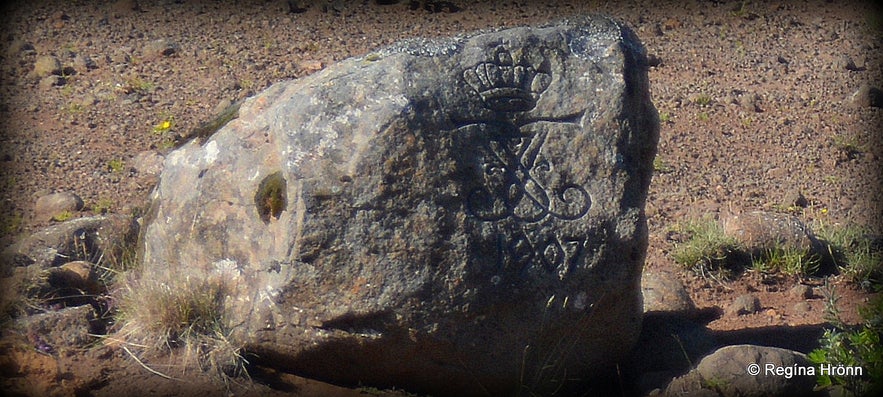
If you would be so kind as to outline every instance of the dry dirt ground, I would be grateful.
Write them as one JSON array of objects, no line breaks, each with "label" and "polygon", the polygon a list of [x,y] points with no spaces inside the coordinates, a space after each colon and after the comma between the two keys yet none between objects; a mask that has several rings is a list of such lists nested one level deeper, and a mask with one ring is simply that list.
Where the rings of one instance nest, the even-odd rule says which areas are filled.
[{"label": "dry dirt ground", "polygon": [[[414,36],[444,36],[483,28],[542,23],[580,13],[603,12],[626,22],[640,35],[651,57],[650,79],[653,99],[662,119],[658,158],[647,207],[651,237],[646,268],[674,273],[683,281],[699,309],[726,308],[736,296],[750,291],[761,299],[762,311],[744,316],[712,315],[706,324],[721,340],[810,349],[825,322],[822,297],[816,292],[806,312],[792,310],[798,300],[785,292],[798,281],[795,277],[766,278],[749,272],[732,281],[717,281],[682,270],[672,259],[671,231],[682,221],[707,214],[753,210],[790,211],[812,226],[865,225],[880,233],[883,205],[880,201],[883,111],[851,98],[865,84],[880,88],[883,16],[870,2],[660,1],[603,2],[599,1],[468,1],[378,4],[374,1],[303,2],[278,0],[222,1],[71,1],[6,3],[0,14],[0,183],[2,246],[50,222],[33,218],[35,198],[54,191],[73,191],[87,204],[75,217],[102,212],[131,213],[141,209],[155,180],[133,170],[135,154],[148,150],[166,151],[225,105],[255,94],[277,81],[300,78],[336,61]],[[254,384],[241,379],[227,386],[210,383],[197,369],[181,369],[176,358],[148,360],[152,367],[184,380],[166,380],[147,371],[120,349],[108,346],[43,355],[19,335],[5,331],[0,353],[4,389],[28,395],[163,395],[220,394],[362,395],[374,393],[371,388],[347,389],[280,373],[256,373]],[[867,301],[868,295],[834,275],[845,317],[856,322],[855,307]],[[63,70],[54,78],[34,74],[38,58],[56,56]],[[794,205],[799,193],[807,200],[803,208]],[[807,284],[819,287],[821,279],[804,279]],[[292,5],[309,5],[296,13]]]}]

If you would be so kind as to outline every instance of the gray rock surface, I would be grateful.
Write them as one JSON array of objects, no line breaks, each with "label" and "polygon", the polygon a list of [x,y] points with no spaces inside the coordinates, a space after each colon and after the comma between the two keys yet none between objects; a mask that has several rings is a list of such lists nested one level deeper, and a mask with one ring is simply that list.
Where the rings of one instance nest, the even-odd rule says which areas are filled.
[{"label": "gray rock surface", "polygon": [[507,394],[517,389],[540,392],[560,387],[563,377],[584,379],[608,369],[627,354],[638,336],[642,312],[640,278],[648,238],[643,211],[658,134],[658,119],[649,98],[645,51],[630,29],[604,17],[588,17],[537,28],[524,27],[447,39],[409,41],[334,65],[304,79],[276,84],[242,104],[239,117],[205,140],[196,140],[168,154],[144,232],[142,282],[171,282],[188,277],[224,277],[228,291],[224,315],[231,330],[230,340],[269,363],[312,377],[343,383],[394,386],[435,395]]},{"label": "gray rock surface", "polygon": [[[802,353],[780,348],[750,345],[734,345],[721,348],[701,360],[695,369],[683,376],[675,379],[667,386],[664,396],[683,396],[706,395],[706,390],[718,392],[715,394],[724,397],[737,396],[743,397],[760,396],[805,396],[812,395],[816,377],[798,373],[796,368],[806,368],[812,366]],[[750,364],[757,364],[760,372],[756,375],[748,374]],[[792,371],[791,376],[786,376],[785,370]],[[768,370],[767,366],[772,366],[773,373]],[[777,374],[776,368],[783,372]]]},{"label": "gray rock surface", "polygon": [[748,251],[760,251],[778,248],[783,249],[794,249],[809,252],[820,249],[821,245],[810,228],[796,217],[788,214],[777,213],[762,211],[752,211],[738,214],[724,214],[722,221],[724,231],[727,235],[737,239]]},{"label": "gray rock surface", "polygon": [[752,314],[757,312],[761,309],[760,300],[755,296],[751,294],[744,294],[737,297],[726,310],[726,314],[731,315],[737,315]]},{"label": "gray rock surface", "polygon": [[37,219],[41,221],[51,220],[67,212],[72,213],[81,210],[84,205],[83,199],[71,192],[58,192],[39,197],[35,204],[34,212]]},{"label": "gray rock surface", "polygon": [[688,316],[695,311],[695,305],[680,280],[670,273],[664,272],[643,272],[641,284],[643,299],[643,309],[644,313],[653,312],[658,312],[677,313]]}]

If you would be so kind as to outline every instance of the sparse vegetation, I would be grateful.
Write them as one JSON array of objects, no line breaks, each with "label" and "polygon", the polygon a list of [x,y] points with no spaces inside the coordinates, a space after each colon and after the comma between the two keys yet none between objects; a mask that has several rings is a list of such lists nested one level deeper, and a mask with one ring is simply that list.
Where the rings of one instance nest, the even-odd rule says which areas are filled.
[{"label": "sparse vegetation", "polygon": [[873,291],[883,291],[883,247],[866,228],[857,226],[833,227],[822,224],[819,228],[818,232],[820,239],[824,241],[828,250],[829,258],[846,279],[866,290]]},{"label": "sparse vegetation", "polygon": [[201,279],[192,277],[172,278],[162,281],[151,278],[125,282],[121,295],[121,302],[117,320],[123,325],[117,334],[129,346],[138,346],[143,352],[170,353],[182,348],[184,353],[183,370],[194,359],[201,369],[214,372],[222,379],[245,375],[245,360],[240,353],[240,348],[228,341],[229,329],[224,314],[224,303],[229,291],[226,282],[221,275]]},{"label": "sparse vegetation", "polygon": [[819,388],[827,389],[837,386],[844,388],[842,396],[869,396],[880,395],[883,390],[883,345],[881,345],[881,334],[883,334],[883,297],[878,296],[868,306],[858,309],[864,322],[858,327],[848,327],[841,318],[838,306],[839,299],[833,286],[828,284],[826,279],[826,285],[823,290],[826,300],[826,311],[828,320],[833,328],[827,329],[820,339],[820,348],[814,350],[806,357],[817,366],[831,366],[858,367],[862,369],[862,374],[845,376],[817,371],[817,384]]},{"label": "sparse vegetation", "polygon": [[821,267],[821,259],[817,254],[792,247],[773,247],[752,258],[752,269],[766,273],[779,273],[801,277],[815,275]]},{"label": "sparse vegetation", "polygon": [[834,147],[844,154],[847,158],[852,159],[857,157],[868,150],[867,148],[859,142],[858,138],[852,135],[841,135],[837,134],[832,139]]},{"label": "sparse vegetation", "polygon": [[672,172],[672,168],[662,159],[658,156],[656,156],[653,161],[653,170],[658,173],[667,173]]},{"label": "sparse vegetation", "polygon": [[693,102],[697,105],[702,106],[700,107],[705,107],[709,106],[712,102],[712,98],[708,95],[703,93],[704,94],[700,94],[694,98]]},{"label": "sparse vegetation", "polygon": [[673,259],[684,268],[703,274],[710,272],[728,277],[733,265],[733,260],[743,249],[736,240],[726,235],[720,225],[713,218],[705,217],[701,219],[689,221],[683,224],[676,225],[673,231],[687,235],[687,240],[677,244],[673,253]]},{"label": "sparse vegetation", "polygon": [[114,200],[107,198],[100,198],[96,203],[91,206],[93,212],[97,214],[104,214],[111,211],[114,206]]},{"label": "sparse vegetation", "polygon": [[54,215],[51,219],[58,222],[63,222],[73,218],[74,215],[72,211],[66,210]]},{"label": "sparse vegetation", "polygon": [[114,173],[119,173],[123,171],[125,166],[125,162],[121,159],[112,159],[107,162],[107,169],[110,171]]},{"label": "sparse vegetation", "polygon": [[765,273],[778,273],[786,275],[801,277],[817,275],[823,262],[821,257],[817,253],[794,247],[776,246],[758,252],[742,245],[735,239],[726,235],[720,225],[713,219],[707,217],[699,220],[694,220],[678,226],[672,231],[687,235],[686,240],[676,245],[673,255],[674,260],[683,267],[700,274],[712,274],[726,278],[732,276],[734,272],[739,272],[749,268],[755,271]]}]

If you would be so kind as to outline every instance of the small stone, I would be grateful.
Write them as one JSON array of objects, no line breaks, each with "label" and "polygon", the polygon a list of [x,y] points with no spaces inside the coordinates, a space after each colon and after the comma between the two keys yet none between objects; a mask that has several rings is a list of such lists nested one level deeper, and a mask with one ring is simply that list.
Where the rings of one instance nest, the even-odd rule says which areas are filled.
[{"label": "small stone", "polygon": [[309,73],[315,72],[319,70],[323,69],[324,66],[322,62],[317,60],[305,60],[298,63],[299,68],[303,70],[304,72]]},{"label": "small stone", "polygon": [[684,287],[678,279],[669,273],[657,272],[645,272],[642,277],[641,288],[642,286],[644,313],[655,311],[662,312],[668,312],[689,313],[695,310],[695,305]]},{"label": "small stone", "polygon": [[60,61],[56,57],[52,56],[42,56],[37,59],[34,66],[33,74],[38,77],[45,77],[51,75],[60,75],[62,71],[62,66]]},{"label": "small stone", "polygon": [[844,55],[838,59],[835,64],[837,68],[843,70],[843,69],[851,71],[860,71],[865,69],[857,66],[851,56]]},{"label": "small stone", "polygon": [[79,69],[84,70],[90,70],[98,68],[97,64],[92,58],[87,55],[81,55],[77,55],[74,59],[74,65],[78,67]]},{"label": "small stone", "polygon": [[792,298],[801,299],[808,299],[812,298],[813,294],[812,287],[802,284],[798,284],[791,288],[788,293]]},{"label": "small stone", "polygon": [[150,58],[154,58],[162,56],[170,56],[176,53],[181,47],[176,43],[174,43],[164,39],[159,39],[150,42],[144,47],[144,51],[145,57]]},{"label": "small stone", "polygon": [[737,315],[752,314],[757,312],[761,309],[759,297],[749,294],[745,294],[736,298],[730,306],[726,310],[727,315]]},{"label": "small stone", "polygon": [[863,84],[850,98],[852,104],[857,107],[874,107],[879,108],[883,107],[883,91],[876,87],[872,87],[867,84]]},{"label": "small stone", "polygon": [[129,15],[136,11],[140,10],[139,3],[135,0],[119,0],[110,5],[111,13],[114,17],[118,18]]},{"label": "small stone", "polygon": [[152,150],[146,150],[138,153],[132,160],[132,167],[140,174],[150,176],[158,176],[162,171],[165,158],[162,154]]},{"label": "small stone", "polygon": [[805,196],[798,190],[795,190],[785,197],[785,205],[789,207],[794,207],[807,208],[809,203]]},{"label": "small stone", "polygon": [[96,317],[95,312],[90,305],[83,305],[26,317],[20,320],[20,324],[24,329],[25,333],[35,348],[45,353],[50,353],[67,348],[80,348],[94,342],[92,322]]},{"label": "small stone", "polygon": [[40,221],[46,221],[54,219],[66,212],[74,212],[79,211],[83,208],[84,204],[83,200],[75,194],[70,192],[60,192],[43,196],[36,201],[35,208],[35,217]]},{"label": "small stone", "polygon": [[41,79],[38,85],[41,90],[47,90],[59,86],[63,86],[65,83],[65,79],[60,76],[56,75],[50,75]]},{"label": "small stone", "polygon": [[49,276],[49,282],[52,287],[57,288],[64,288],[80,290],[89,293],[96,293],[100,291],[99,285],[97,283],[97,277],[94,271],[91,263],[84,261],[71,261],[59,267],[50,269]]},{"label": "small stone", "polygon": [[811,310],[811,305],[807,302],[799,302],[795,304],[794,304],[791,310],[795,313],[803,313],[810,312]]}]

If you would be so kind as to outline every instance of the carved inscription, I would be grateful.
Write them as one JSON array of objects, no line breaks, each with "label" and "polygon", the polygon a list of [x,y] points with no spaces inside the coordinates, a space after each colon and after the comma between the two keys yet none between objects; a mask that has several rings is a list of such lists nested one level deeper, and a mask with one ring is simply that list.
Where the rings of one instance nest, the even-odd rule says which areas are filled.
[{"label": "carved inscription", "polygon": [[513,267],[516,274],[536,270],[557,274],[562,280],[575,267],[587,243],[586,237],[565,235],[550,223],[576,220],[586,216],[591,206],[590,196],[584,187],[566,180],[544,154],[543,147],[550,133],[554,134],[556,126],[577,123],[583,114],[568,115],[564,117],[545,117],[526,113],[535,109],[538,101],[553,79],[550,63],[542,47],[523,48],[517,60],[507,48],[500,46],[494,52],[493,59],[462,71],[463,79],[480,99],[482,106],[493,115],[459,121],[458,134],[477,137],[480,169],[476,170],[477,183],[465,193],[467,213],[483,222],[492,223],[498,237],[496,249],[500,267]]}]

